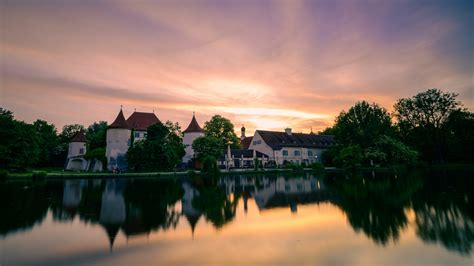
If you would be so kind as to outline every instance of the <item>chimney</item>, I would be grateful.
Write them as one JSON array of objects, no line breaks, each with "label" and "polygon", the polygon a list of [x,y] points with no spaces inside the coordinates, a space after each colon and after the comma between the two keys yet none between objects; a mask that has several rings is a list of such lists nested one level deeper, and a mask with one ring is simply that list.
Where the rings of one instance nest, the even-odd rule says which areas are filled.
[{"label": "chimney", "polygon": [[292,135],[292,129],[290,128],[285,128],[285,133],[289,135]]}]

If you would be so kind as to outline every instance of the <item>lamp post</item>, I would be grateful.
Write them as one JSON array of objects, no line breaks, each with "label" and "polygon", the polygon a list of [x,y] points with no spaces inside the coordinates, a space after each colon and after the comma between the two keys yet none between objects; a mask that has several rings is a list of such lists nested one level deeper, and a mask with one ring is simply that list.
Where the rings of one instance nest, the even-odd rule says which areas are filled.
[{"label": "lamp post", "polygon": [[226,168],[228,172],[230,168],[231,154],[230,145],[234,143],[232,141],[228,141],[227,144],[227,153]]}]

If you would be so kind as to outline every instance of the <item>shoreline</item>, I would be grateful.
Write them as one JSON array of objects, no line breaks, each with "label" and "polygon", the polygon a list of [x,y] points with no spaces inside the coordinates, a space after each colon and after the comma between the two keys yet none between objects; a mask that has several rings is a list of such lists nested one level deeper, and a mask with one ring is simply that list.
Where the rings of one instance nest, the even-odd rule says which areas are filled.
[{"label": "shoreline", "polygon": [[[33,170],[32,172],[22,173],[16,173],[10,174],[2,180],[26,180],[31,179],[35,180],[48,179],[85,179],[108,178],[165,178],[191,176],[205,176],[207,174],[194,170],[170,172],[129,172],[123,173],[99,172],[82,172],[56,171],[50,172],[38,170]],[[285,173],[305,173],[312,172],[316,173],[348,171],[386,171],[406,169],[454,169],[458,168],[467,169],[474,169],[474,164],[444,164],[440,165],[428,165],[412,166],[398,165],[382,167],[364,167],[353,169],[347,169],[332,167],[326,167],[322,169],[313,169],[307,168],[299,170],[287,169],[266,169],[254,170],[247,169],[221,170],[219,173],[220,176],[250,175]],[[34,176],[35,173],[45,173],[45,176]]]}]

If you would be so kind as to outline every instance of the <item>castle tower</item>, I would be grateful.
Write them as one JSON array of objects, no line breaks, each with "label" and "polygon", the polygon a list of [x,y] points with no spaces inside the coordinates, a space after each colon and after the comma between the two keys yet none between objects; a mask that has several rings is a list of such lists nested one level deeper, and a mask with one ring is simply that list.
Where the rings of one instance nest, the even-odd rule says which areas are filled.
[{"label": "castle tower", "polygon": [[121,108],[119,113],[113,123],[108,127],[106,135],[106,145],[107,168],[108,170],[119,169],[123,169],[127,168],[127,164],[125,159],[125,155],[129,148],[131,144],[131,128],[125,119]]},{"label": "castle tower", "polygon": [[69,144],[68,153],[68,159],[72,157],[82,156],[86,154],[86,138],[83,131],[81,130],[74,135]]},{"label": "castle tower", "polygon": [[82,171],[87,170],[87,161],[83,158],[87,151],[86,140],[85,133],[81,130],[75,134],[69,143],[67,160],[66,161],[66,167],[65,165],[66,170]]},{"label": "castle tower", "polygon": [[195,117],[195,115],[193,111],[193,116],[191,121],[188,127],[183,132],[183,143],[185,146],[185,154],[182,160],[183,163],[188,163],[194,156],[194,151],[192,147],[192,144],[196,138],[203,136],[204,136],[204,131],[199,125]]}]

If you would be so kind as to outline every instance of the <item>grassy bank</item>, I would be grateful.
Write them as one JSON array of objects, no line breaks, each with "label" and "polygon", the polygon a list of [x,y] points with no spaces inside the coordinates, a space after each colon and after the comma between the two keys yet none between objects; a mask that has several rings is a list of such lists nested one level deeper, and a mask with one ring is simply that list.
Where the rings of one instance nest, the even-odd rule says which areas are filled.
[{"label": "grassy bank", "polygon": [[[13,179],[39,179],[43,178],[52,179],[60,179],[64,178],[71,179],[75,178],[80,179],[107,178],[131,178],[140,177],[144,178],[171,177],[179,177],[193,175],[207,175],[197,171],[161,172],[132,172],[116,174],[108,172],[78,172],[64,171],[57,169],[36,169],[32,171],[20,173],[7,173],[7,176],[0,176],[0,178]],[[264,174],[291,173],[318,172],[346,171],[348,169],[343,169],[331,167],[327,167],[319,170],[315,170],[308,168],[295,170],[291,169],[260,169],[256,171],[252,169],[244,170],[230,170],[232,171],[221,170],[220,175],[225,176],[245,175]],[[357,171],[382,171],[401,170],[409,168],[420,169],[474,169],[474,164],[444,164],[430,165],[426,164],[412,167],[408,167],[404,165],[397,165],[382,167],[367,167],[351,169]]]}]

